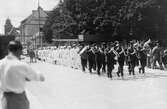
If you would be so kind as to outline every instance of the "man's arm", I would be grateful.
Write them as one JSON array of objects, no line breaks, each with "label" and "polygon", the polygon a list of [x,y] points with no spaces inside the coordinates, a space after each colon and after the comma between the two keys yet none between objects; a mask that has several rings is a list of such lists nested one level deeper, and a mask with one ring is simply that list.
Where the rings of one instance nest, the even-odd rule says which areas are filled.
[{"label": "man's arm", "polygon": [[44,81],[45,79],[43,75],[43,74],[36,70],[31,67],[32,66],[26,65],[26,68],[25,77],[27,81]]}]

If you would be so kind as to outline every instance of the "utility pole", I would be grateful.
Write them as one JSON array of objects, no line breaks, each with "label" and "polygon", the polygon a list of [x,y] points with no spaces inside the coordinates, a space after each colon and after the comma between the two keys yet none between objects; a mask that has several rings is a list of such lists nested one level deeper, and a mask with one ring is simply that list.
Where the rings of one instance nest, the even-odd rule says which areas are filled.
[{"label": "utility pole", "polygon": [[41,48],[43,48],[43,42],[42,35],[40,33],[41,29],[40,28],[40,0],[38,0],[38,23],[39,35],[39,40]]}]

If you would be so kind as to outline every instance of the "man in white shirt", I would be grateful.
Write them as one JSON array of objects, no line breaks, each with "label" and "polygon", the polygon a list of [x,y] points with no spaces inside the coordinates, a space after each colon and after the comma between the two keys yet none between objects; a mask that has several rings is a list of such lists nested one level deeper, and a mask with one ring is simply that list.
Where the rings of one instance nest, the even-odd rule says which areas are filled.
[{"label": "man in white shirt", "polygon": [[10,41],[8,47],[8,55],[0,61],[0,80],[1,86],[0,86],[2,93],[3,91],[2,105],[2,109],[29,109],[29,102],[26,96],[25,89],[26,82],[29,81],[35,80],[38,81],[44,81],[44,76],[33,69],[27,64],[19,60],[22,53],[22,46],[20,42],[16,41]]}]

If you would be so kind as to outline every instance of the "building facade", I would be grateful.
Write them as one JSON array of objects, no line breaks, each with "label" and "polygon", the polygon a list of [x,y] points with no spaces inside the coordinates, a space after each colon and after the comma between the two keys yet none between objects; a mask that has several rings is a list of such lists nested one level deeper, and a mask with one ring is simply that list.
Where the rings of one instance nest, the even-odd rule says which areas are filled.
[{"label": "building facade", "polygon": [[[37,7],[39,8],[37,10],[33,10],[30,16],[29,16],[22,21],[21,20],[20,29],[21,39],[20,37],[21,43],[25,46],[27,46],[27,44],[32,46],[35,47],[35,48],[40,46],[42,41],[42,36],[40,33],[39,36],[37,36],[38,32],[39,34],[42,29],[46,21],[48,16],[48,12],[43,10],[41,7]],[[37,40],[38,38],[38,42]]]}]

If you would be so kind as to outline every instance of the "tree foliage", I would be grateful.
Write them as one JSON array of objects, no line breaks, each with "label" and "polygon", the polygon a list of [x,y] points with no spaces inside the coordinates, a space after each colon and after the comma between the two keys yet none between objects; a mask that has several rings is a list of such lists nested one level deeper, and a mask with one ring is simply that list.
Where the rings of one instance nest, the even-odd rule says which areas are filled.
[{"label": "tree foliage", "polygon": [[61,37],[65,35],[68,36],[73,36],[70,26],[71,28],[74,25],[76,25],[74,20],[73,19],[69,14],[67,10],[63,7],[63,4],[59,4],[59,6],[55,8],[51,11],[47,20],[44,26],[44,33],[45,39],[47,42],[51,42],[53,38],[59,38],[57,39],[63,38]]},{"label": "tree foliage", "polygon": [[[66,35],[77,35],[82,33],[95,34],[106,34],[112,36],[123,37],[125,38],[130,36],[134,36],[133,38],[146,35],[148,36],[157,37],[157,34],[164,33],[164,29],[166,26],[166,14],[165,14],[167,7],[167,2],[164,0],[64,0],[58,7],[54,9],[52,14],[51,14],[48,19],[48,23],[50,21],[51,22],[49,26],[52,31],[57,34],[58,33],[66,33]],[[64,16],[68,16],[69,17],[64,17]]]}]

